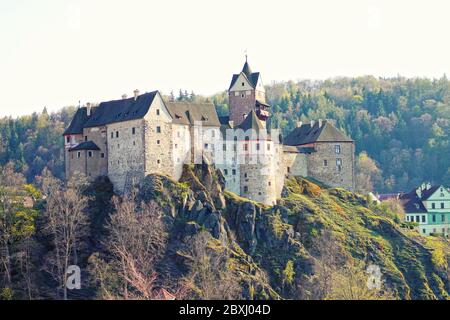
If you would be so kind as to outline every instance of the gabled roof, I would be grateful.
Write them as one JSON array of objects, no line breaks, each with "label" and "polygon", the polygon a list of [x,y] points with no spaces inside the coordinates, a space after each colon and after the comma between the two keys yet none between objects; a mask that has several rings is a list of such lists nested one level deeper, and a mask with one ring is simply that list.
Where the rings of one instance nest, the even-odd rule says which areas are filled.
[{"label": "gabled roof", "polygon": [[87,109],[86,107],[82,107],[77,110],[68,128],[64,131],[63,135],[67,135],[82,134],[84,125],[87,122],[88,118],[87,113]]},{"label": "gabled roof", "polygon": [[251,131],[251,135],[250,139],[254,140],[259,139],[259,140],[268,138],[268,134],[267,130],[260,120],[256,114],[254,110],[252,110],[241,123],[241,124],[234,128],[243,130],[246,134],[250,129]]},{"label": "gabled roof", "polygon": [[409,193],[400,194],[399,199],[406,213],[426,213],[427,211],[418,195],[417,195],[415,190],[414,190]]},{"label": "gabled roof", "polygon": [[86,141],[80,143],[74,147],[70,148],[69,151],[73,151],[88,150],[92,150],[96,151],[101,149],[92,141]]},{"label": "gabled roof", "polygon": [[107,124],[118,122],[140,119],[144,117],[148,112],[149,108],[158,92],[158,90],[138,96],[136,100],[134,97],[126,99],[117,100],[106,102],[102,102],[95,110],[90,118],[84,126],[85,127],[92,127],[103,126]]},{"label": "gabled roof", "polygon": [[257,85],[260,77],[260,73],[258,72],[252,72],[250,67],[247,61],[246,61],[242,70],[240,74],[235,74],[233,75],[229,89],[230,90],[236,82],[238,78],[242,73],[244,76],[248,81],[250,85],[255,89]]},{"label": "gabled roof", "polygon": [[190,125],[194,125],[196,121],[201,121],[204,126],[213,126],[220,127],[221,124],[218,116],[214,106],[212,103],[198,103],[176,102],[167,102],[165,104],[169,112],[173,119],[173,123],[180,124]]},{"label": "gabled roof", "polygon": [[421,197],[422,200],[425,201],[429,199],[441,186],[437,185],[433,186],[429,189],[422,190]]},{"label": "gabled roof", "polygon": [[353,140],[348,137],[342,132],[336,128],[330,123],[324,120],[320,127],[320,121],[315,121],[311,127],[311,123],[301,125],[301,126],[296,128],[290,133],[287,136],[284,140],[284,144],[289,145],[296,146],[318,142],[353,142]]}]

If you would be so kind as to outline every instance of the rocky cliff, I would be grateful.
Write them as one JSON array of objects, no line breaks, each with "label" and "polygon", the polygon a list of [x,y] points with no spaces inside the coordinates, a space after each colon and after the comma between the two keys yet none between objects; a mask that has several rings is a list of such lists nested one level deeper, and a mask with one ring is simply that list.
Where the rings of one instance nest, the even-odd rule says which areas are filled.
[{"label": "rocky cliff", "polygon": [[239,280],[242,297],[248,299],[283,299],[324,298],[323,293],[314,294],[318,287],[325,285],[323,270],[333,269],[337,271],[350,263],[363,269],[374,264],[381,272],[383,290],[390,293],[389,297],[405,299],[447,299],[450,291],[448,265],[450,247],[447,240],[435,238],[422,238],[414,231],[402,227],[395,215],[367,202],[365,198],[342,189],[326,189],[303,178],[291,178],[286,182],[279,205],[270,207],[247,200],[224,190],[224,181],[219,171],[207,165],[186,166],[180,182],[175,182],[163,176],[152,175],[145,178],[140,189],[140,197],[145,201],[155,200],[163,209],[165,218],[170,228],[170,239],[166,255],[159,267],[167,279],[180,279],[190,271],[183,249],[194,235],[204,231],[212,236],[208,243],[210,250],[226,252],[227,266]]}]

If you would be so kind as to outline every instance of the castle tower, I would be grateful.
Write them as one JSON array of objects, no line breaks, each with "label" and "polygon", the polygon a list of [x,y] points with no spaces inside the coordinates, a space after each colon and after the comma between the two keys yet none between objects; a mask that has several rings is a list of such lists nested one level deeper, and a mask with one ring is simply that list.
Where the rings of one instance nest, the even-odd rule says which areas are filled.
[{"label": "castle tower", "polygon": [[239,74],[234,74],[229,89],[229,101],[230,109],[229,120],[232,121],[234,126],[239,126],[251,111],[255,111],[258,117],[264,126],[269,115],[269,106],[266,102],[265,95],[265,90],[259,72],[252,72],[246,56],[246,60],[242,70]]}]

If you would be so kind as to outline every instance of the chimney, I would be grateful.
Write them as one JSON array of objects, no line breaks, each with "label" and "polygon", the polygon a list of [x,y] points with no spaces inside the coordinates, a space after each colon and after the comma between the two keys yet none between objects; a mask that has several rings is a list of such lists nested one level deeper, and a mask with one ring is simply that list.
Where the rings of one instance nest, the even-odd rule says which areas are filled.
[{"label": "chimney", "polygon": [[302,121],[298,121],[297,124],[297,128],[300,128],[302,126],[303,122]]},{"label": "chimney", "polygon": [[137,89],[135,90],[134,91],[134,99],[137,100],[137,98],[139,95],[139,90]]},{"label": "chimney", "polygon": [[323,120],[321,119],[319,119],[318,122],[319,128],[321,128],[323,124]]},{"label": "chimney", "polygon": [[89,101],[86,105],[87,111],[87,116],[90,117],[91,113],[91,104]]},{"label": "chimney", "polygon": [[428,182],[426,186],[426,190],[430,190],[432,186],[430,182]]},{"label": "chimney", "polygon": [[127,94],[123,94],[122,97],[123,101],[125,99],[127,99]]},{"label": "chimney", "polygon": [[315,120],[311,120],[310,122],[311,128],[314,127],[315,123]]},{"label": "chimney", "polygon": [[416,189],[416,193],[420,200],[422,196],[422,189],[419,187],[420,188]]}]

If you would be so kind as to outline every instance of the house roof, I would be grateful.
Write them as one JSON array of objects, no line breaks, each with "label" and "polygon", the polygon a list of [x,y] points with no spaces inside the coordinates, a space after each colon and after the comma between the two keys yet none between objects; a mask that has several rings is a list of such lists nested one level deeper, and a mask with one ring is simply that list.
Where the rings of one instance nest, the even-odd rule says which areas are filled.
[{"label": "house roof", "polygon": [[173,119],[173,123],[178,124],[193,125],[197,122],[201,122],[205,126],[211,126],[220,127],[221,124],[218,116],[214,106],[212,103],[198,103],[176,102],[169,102],[165,104],[169,112]]},{"label": "house roof", "polygon": [[312,126],[311,123],[304,124],[296,128],[292,131],[287,136],[284,140],[284,144],[289,145],[296,146],[318,142],[353,142],[353,140],[348,137],[342,132],[333,126],[332,124],[323,119],[321,127],[320,125],[320,121],[315,121]]},{"label": "house roof", "polygon": [[149,108],[158,92],[154,91],[138,96],[136,100],[134,97],[125,99],[103,102],[96,108],[89,120],[85,123],[84,127],[92,127],[103,126],[107,124],[118,122],[140,119],[144,117],[148,112]]},{"label": "house roof", "polygon": [[237,129],[241,129],[244,131],[253,130],[252,134],[255,133],[258,135],[263,134],[267,135],[267,131],[265,127],[257,116],[254,110],[252,110],[246,117],[241,124],[236,127]]},{"label": "house roof", "polygon": [[87,108],[85,107],[80,107],[76,112],[68,128],[64,131],[63,135],[67,135],[82,134],[84,125],[87,121],[88,119],[87,112]]},{"label": "house roof", "polygon": [[101,149],[92,141],[86,141],[80,143],[74,147],[70,148],[69,151],[75,151],[88,150],[92,150],[96,151]]},{"label": "house roof", "polygon": [[252,71],[248,62],[246,61],[240,74],[236,74],[233,75],[231,83],[229,89],[234,85],[238,78],[241,73],[242,75],[243,74],[253,88],[256,88],[258,82],[260,77],[260,73],[258,72],[252,72]]},{"label": "house roof", "polygon": [[261,100],[256,100],[256,106],[257,106],[261,105],[266,107],[270,107],[270,105],[264,102],[259,101]]},{"label": "house roof", "polygon": [[433,186],[429,189],[422,190],[421,197],[421,199],[425,201],[426,200],[432,196],[441,186],[437,185],[436,185],[434,186]]},{"label": "house roof", "polygon": [[399,195],[399,199],[406,213],[426,213],[427,211],[421,200],[417,195],[415,190],[412,191],[408,193],[404,193]]}]

